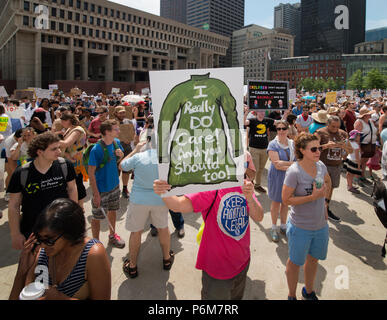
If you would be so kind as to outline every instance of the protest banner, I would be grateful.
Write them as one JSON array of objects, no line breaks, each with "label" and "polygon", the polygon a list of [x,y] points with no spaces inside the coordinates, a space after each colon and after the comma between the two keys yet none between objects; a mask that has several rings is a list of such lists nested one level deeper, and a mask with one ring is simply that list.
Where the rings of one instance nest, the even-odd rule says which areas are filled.
[{"label": "protest banner", "polygon": [[228,68],[224,69],[208,69],[165,71],[150,71],[150,82],[153,101],[155,130],[157,134],[157,146],[159,177],[169,183],[172,187],[171,191],[162,196],[167,196],[229,188],[243,185],[244,172],[243,119],[243,68]]},{"label": "protest banner", "polygon": [[336,103],[337,97],[337,92],[328,92],[326,93],[325,104],[327,104]]},{"label": "protest banner", "polygon": [[23,89],[19,90],[15,90],[14,92],[14,96],[16,100],[21,100],[25,98],[29,100],[36,99],[35,92],[35,90],[33,89]]},{"label": "protest banner", "polygon": [[250,110],[285,110],[288,108],[289,100],[289,95],[288,91],[289,84],[288,82],[266,81],[248,81],[248,105]]},{"label": "protest banner", "polygon": [[297,99],[297,90],[295,89],[290,89],[289,92],[289,103],[294,103]]},{"label": "protest banner", "polygon": [[0,86],[0,97],[8,97],[8,94],[4,86]]}]

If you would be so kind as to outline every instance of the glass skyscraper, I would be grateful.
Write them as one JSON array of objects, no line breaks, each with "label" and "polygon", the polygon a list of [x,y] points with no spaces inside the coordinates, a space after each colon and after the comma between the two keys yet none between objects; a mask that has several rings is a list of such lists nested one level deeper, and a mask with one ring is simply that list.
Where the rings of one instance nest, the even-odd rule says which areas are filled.
[{"label": "glass skyscraper", "polygon": [[166,18],[167,18],[183,23],[187,23],[187,0],[160,0],[160,16]]},{"label": "glass skyscraper", "polygon": [[[317,52],[335,52],[347,54],[353,53],[355,45],[365,41],[366,5],[366,0],[301,0],[301,13],[302,17],[301,28],[301,55],[307,55]],[[337,20],[344,21],[347,19],[349,20],[349,29],[336,29],[336,24]],[[343,12],[335,13],[335,9],[343,5],[348,8],[347,12]]]},{"label": "glass skyscraper", "polygon": [[[187,0],[187,24],[196,27],[208,30],[215,33],[231,38],[234,31],[241,29],[244,25],[245,0]],[[221,58],[221,66],[226,67],[231,67],[232,63],[232,49],[230,46],[228,53],[224,59]]]}]

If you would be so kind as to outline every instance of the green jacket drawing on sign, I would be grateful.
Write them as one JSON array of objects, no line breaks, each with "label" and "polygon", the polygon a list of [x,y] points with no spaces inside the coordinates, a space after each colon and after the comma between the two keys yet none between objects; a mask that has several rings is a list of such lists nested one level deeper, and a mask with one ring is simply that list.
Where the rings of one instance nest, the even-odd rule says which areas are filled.
[{"label": "green jacket drawing on sign", "polygon": [[[236,101],[226,84],[218,79],[210,78],[210,73],[203,75],[191,75],[191,79],[174,87],[168,95],[162,106],[158,127],[158,147],[159,163],[170,163],[168,181],[172,188],[185,186],[189,184],[217,184],[227,181],[237,182],[236,165],[229,151],[229,145],[221,112],[221,108],[226,120],[234,158],[243,154],[242,142],[236,108]],[[180,112],[180,117],[175,134],[169,150],[171,131]]]}]

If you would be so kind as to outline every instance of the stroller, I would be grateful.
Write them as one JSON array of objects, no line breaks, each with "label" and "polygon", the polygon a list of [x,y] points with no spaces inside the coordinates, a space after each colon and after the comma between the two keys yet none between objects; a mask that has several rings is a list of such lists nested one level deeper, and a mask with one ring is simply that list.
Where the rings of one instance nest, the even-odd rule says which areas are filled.
[{"label": "stroller", "polygon": [[[387,190],[385,183],[382,181],[375,181],[373,191],[371,196],[373,199],[373,203],[374,209],[379,219],[385,228],[387,229]],[[384,241],[384,245],[382,249],[382,257],[386,257],[386,253],[387,233]]]}]

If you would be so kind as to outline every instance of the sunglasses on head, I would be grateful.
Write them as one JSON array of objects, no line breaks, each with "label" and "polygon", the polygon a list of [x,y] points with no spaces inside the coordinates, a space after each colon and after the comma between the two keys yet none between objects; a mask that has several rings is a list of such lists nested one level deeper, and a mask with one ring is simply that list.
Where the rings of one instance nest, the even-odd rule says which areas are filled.
[{"label": "sunglasses on head", "polygon": [[41,239],[37,233],[36,237],[37,241],[36,242],[37,245],[44,244],[48,246],[54,246],[57,240],[61,238],[64,235],[62,234],[56,238],[54,239]]},{"label": "sunglasses on head", "polygon": [[322,152],[323,148],[322,150],[322,147],[313,147],[309,150],[313,153],[316,153],[317,151]]}]

